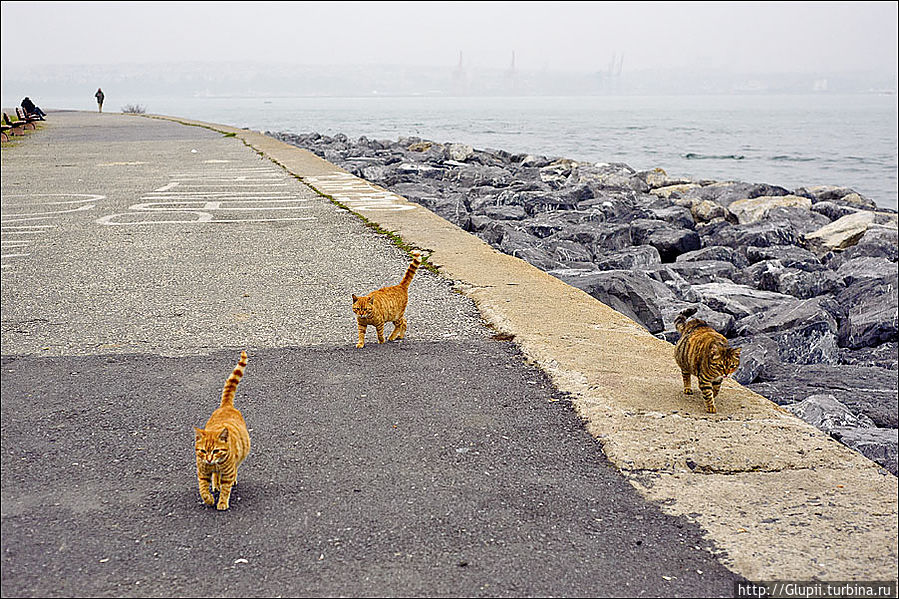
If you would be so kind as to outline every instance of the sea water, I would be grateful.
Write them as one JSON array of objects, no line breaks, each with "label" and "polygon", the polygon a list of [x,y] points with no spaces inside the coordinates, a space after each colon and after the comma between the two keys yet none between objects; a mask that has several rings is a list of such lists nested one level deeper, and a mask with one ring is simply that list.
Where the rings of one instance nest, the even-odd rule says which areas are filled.
[{"label": "sea water", "polygon": [[[791,190],[804,186],[829,185],[850,187],[884,207],[896,209],[899,144],[897,137],[897,96],[888,94],[821,95],[604,96],[576,97],[439,97],[159,98],[119,103],[138,103],[150,113],[172,115],[263,131],[343,133],[352,138],[389,139],[414,136],[438,142],[464,143],[479,149],[495,149],[596,162],[623,162],[639,170],[662,167],[670,176],[776,184]],[[92,97],[74,100],[48,98],[37,103],[45,108],[97,109]],[[106,110],[120,110],[113,90],[108,92]]]}]

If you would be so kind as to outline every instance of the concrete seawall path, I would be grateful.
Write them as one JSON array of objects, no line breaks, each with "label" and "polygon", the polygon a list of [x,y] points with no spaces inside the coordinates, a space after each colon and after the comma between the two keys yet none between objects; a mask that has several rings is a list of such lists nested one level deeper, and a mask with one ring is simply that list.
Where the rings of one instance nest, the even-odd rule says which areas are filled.
[{"label": "concrete seawall path", "polygon": [[[2,589],[4,595],[457,595],[461,596],[584,595],[730,596],[734,580],[896,580],[897,573],[897,479],[756,394],[731,383],[723,388],[717,415],[705,415],[700,401],[683,397],[670,346],[589,296],[516,259],[504,255],[431,213],[305,152],[255,132],[189,121],[61,111],[50,115],[46,127],[2,154]],[[235,402],[250,424],[253,448],[225,514],[203,507],[196,489],[191,426],[202,426],[242,348],[251,356]],[[378,346],[372,330],[359,350],[349,296],[399,281],[410,257],[356,214],[423,251],[441,275],[421,269],[411,285],[407,340]]]}]

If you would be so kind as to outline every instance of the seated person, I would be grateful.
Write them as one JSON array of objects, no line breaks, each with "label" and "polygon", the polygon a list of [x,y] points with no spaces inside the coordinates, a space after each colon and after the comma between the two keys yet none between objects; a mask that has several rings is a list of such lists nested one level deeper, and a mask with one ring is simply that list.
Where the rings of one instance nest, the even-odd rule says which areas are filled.
[{"label": "seated person", "polygon": [[29,97],[25,97],[21,103],[21,107],[24,109],[25,116],[29,116],[34,115],[38,117],[43,120],[46,115],[43,111],[32,102]]}]

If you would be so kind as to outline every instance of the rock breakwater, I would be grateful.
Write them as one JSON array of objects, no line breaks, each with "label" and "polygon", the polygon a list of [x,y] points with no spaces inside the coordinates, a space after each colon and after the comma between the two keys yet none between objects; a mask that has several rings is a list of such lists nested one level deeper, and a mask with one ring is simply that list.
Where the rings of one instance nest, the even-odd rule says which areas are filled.
[{"label": "rock breakwater", "polygon": [[424,206],[504,252],[520,258],[578,288],[637,321],[659,337],[676,341],[672,320],[681,310],[695,305],[702,317],[744,350],[736,379],[897,473],[897,375],[899,371],[899,260],[897,215],[846,187],[812,186],[790,190],[770,184],[704,180],[670,176],[662,170],[637,171],[624,163],[596,163],[439,143],[412,137],[389,141],[336,135],[267,133],[273,137],[308,150],[354,174]]}]

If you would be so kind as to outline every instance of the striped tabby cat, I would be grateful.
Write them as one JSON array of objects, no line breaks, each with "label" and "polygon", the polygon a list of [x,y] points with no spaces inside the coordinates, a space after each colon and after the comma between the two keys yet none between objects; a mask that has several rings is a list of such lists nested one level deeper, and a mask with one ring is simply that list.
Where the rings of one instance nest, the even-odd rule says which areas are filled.
[{"label": "striped tabby cat", "polygon": [[419,252],[413,252],[413,259],[400,283],[396,285],[382,288],[360,297],[353,295],[353,311],[356,315],[358,328],[358,339],[357,348],[363,348],[366,330],[369,325],[375,326],[379,344],[385,342],[384,335],[384,325],[388,322],[393,322],[394,328],[388,340],[403,339],[407,328],[407,323],[404,314],[408,300],[408,288],[410,283],[421,263],[421,257]]},{"label": "striped tabby cat", "polygon": [[708,413],[716,413],[715,399],[719,392],[723,379],[736,371],[739,365],[741,348],[730,348],[726,338],[717,332],[704,321],[698,319],[686,320],[696,312],[698,308],[690,308],[680,313],[675,319],[674,324],[681,336],[675,347],[675,355],[676,361],[682,372],[685,395],[692,395],[691,374],[696,376]]},{"label": "striped tabby cat", "polygon": [[247,362],[247,352],[242,352],[240,360],[226,382],[222,394],[220,407],[214,411],[203,429],[195,428],[196,434],[195,449],[196,453],[197,475],[200,494],[206,505],[211,506],[216,503],[212,492],[219,491],[217,510],[228,510],[231,490],[236,481],[238,468],[250,451],[250,439],[246,424],[240,411],[235,408],[233,401],[238,384],[243,376]]}]

